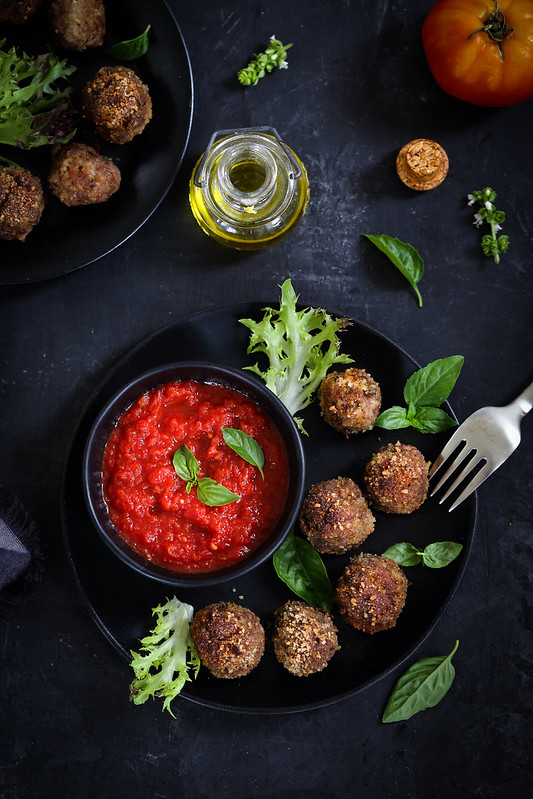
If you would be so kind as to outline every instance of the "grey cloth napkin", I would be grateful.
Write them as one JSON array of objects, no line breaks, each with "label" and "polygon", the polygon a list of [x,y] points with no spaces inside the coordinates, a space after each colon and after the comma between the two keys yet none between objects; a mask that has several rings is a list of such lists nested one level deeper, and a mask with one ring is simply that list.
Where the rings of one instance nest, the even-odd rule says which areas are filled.
[{"label": "grey cloth napkin", "polygon": [[0,492],[0,620],[6,618],[14,606],[23,602],[36,592],[40,586],[44,570],[44,560],[38,527],[28,514],[18,498]]},{"label": "grey cloth napkin", "polygon": [[29,566],[31,559],[31,555],[29,551],[14,533],[4,520],[0,518],[0,591],[23,574]]}]

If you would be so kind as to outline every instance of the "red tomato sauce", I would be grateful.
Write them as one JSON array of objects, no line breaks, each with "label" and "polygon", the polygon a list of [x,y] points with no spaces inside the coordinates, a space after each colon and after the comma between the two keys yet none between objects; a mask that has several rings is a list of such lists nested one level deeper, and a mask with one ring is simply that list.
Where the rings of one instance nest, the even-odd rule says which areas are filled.
[{"label": "red tomato sauce", "polygon": [[[269,535],[282,513],[288,490],[288,459],[281,435],[266,413],[250,398],[238,391],[220,385],[184,380],[166,384],[141,396],[121,417],[110,435],[104,452],[102,470],[104,496],[112,523],[119,534],[133,549],[156,564],[181,572],[203,572],[216,570],[237,562],[260,545]],[[177,475],[172,462],[175,451],[184,444],[193,452],[199,464],[200,477],[209,477],[239,495],[239,499],[226,505],[211,507],[199,502],[194,486],[187,494],[186,482]],[[265,458],[263,479],[258,468],[248,463],[223,441],[222,427],[237,428],[252,436],[262,448]]]}]

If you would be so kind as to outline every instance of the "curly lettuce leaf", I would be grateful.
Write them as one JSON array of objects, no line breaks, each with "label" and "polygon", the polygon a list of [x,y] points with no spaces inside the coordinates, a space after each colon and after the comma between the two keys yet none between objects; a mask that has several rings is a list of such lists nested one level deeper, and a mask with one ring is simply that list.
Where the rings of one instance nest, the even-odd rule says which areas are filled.
[{"label": "curly lettuce leaf", "polygon": [[57,83],[61,80],[66,80],[77,68],[60,59],[51,52],[31,57],[25,53],[18,55],[14,47],[8,50],[2,49],[5,43],[4,38],[0,43],[0,143],[25,149],[69,141],[75,132],[72,120],[73,115],[69,98],[73,88],[69,84],[60,88]]},{"label": "curly lettuce leaf", "polygon": [[133,658],[131,664],[136,678],[130,685],[130,697],[135,704],[141,704],[151,697],[164,698],[163,709],[166,709],[174,716],[170,706],[171,701],[180,693],[185,683],[191,680],[189,670],[197,675],[200,665],[200,661],[193,644],[190,632],[190,623],[194,612],[192,606],[173,598],[153,609],[153,615],[157,616],[156,625],[149,635],[141,640],[141,653],[130,652]]},{"label": "curly lettuce leaf", "polygon": [[245,368],[257,374],[288,408],[301,432],[306,434],[302,419],[294,415],[311,403],[317,388],[330,367],[336,363],[352,363],[353,359],[339,352],[340,342],[337,334],[351,324],[350,319],[334,319],[322,309],[309,307],[298,311],[296,307],[298,298],[294,291],[291,280],[287,278],[281,287],[280,310],[269,307],[264,309],[265,314],[260,323],[248,318],[238,320],[251,331],[248,353],[263,353],[268,358],[269,366],[263,371],[257,363]]}]

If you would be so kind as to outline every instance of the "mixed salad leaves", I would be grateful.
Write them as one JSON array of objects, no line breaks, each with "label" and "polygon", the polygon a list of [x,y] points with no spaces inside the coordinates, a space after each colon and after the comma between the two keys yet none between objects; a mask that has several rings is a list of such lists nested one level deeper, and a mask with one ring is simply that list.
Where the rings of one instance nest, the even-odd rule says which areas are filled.
[{"label": "mixed salad leaves", "polygon": [[154,608],[153,613],[157,618],[157,622],[150,634],[142,639],[140,653],[131,652],[133,658],[131,665],[136,675],[130,687],[130,697],[135,705],[143,704],[150,697],[163,698],[163,708],[169,711],[174,716],[170,706],[171,701],[180,693],[185,683],[191,680],[191,671],[195,678],[200,666],[200,661],[193,644],[190,632],[190,624],[194,612],[193,607],[173,597],[164,604]]},{"label": "mixed salad leaves", "polygon": [[351,321],[344,318],[333,318],[324,309],[307,307],[298,311],[297,306],[298,297],[295,292],[290,279],[286,279],[281,287],[281,296],[279,309],[268,307],[264,309],[264,317],[260,322],[250,319],[238,320],[251,330],[248,354],[262,353],[268,358],[268,368],[262,369],[257,363],[247,368],[262,378],[269,389],[273,391],[289,410],[301,432],[306,434],[302,419],[295,415],[312,403],[316,389],[331,366],[337,363],[352,363],[353,359],[340,352],[340,340],[337,334],[349,326]]},{"label": "mixed salad leaves", "polygon": [[76,68],[50,52],[31,57],[23,52],[19,54],[15,47],[4,49],[6,39],[1,39],[0,44],[0,143],[24,149],[28,149],[56,143],[65,143],[75,135],[70,99],[72,88],[67,79],[75,72]]}]

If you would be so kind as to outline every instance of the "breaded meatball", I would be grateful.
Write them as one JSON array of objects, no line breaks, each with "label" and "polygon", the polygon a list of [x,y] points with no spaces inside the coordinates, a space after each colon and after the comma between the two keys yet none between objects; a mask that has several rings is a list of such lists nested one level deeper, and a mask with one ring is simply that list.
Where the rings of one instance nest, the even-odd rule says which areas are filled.
[{"label": "breaded meatball", "polygon": [[103,45],[105,30],[105,8],[102,0],[51,0],[48,10],[49,17],[54,33],[56,41],[64,48],[81,52]]},{"label": "breaded meatball", "polygon": [[23,24],[35,14],[42,4],[43,0],[0,0],[0,23]]},{"label": "breaded meatball", "polygon": [[323,670],[338,649],[337,629],[329,612],[321,609],[312,607],[301,601],[290,600],[275,611],[272,638],[275,654],[279,662],[294,676],[308,676]]},{"label": "breaded meatball", "polygon": [[40,220],[42,212],[45,206],[45,201],[41,181],[27,170],[21,167],[0,166],[0,239],[25,241],[26,237]]},{"label": "breaded meatball", "polygon": [[394,627],[405,604],[408,582],[406,576],[394,560],[381,556],[369,554],[361,554],[351,560],[339,579],[335,593],[335,600],[342,618],[356,629],[372,634]]},{"label": "breaded meatball", "polygon": [[328,373],[321,382],[317,394],[321,411],[323,417],[333,428],[347,435],[372,429],[381,407],[381,393],[380,386],[364,369],[350,368],[343,371],[336,371]]},{"label": "breaded meatball", "polygon": [[202,662],[216,678],[238,678],[246,675],[257,666],[264,652],[265,640],[264,629],[258,617],[249,609],[232,602],[217,602],[197,611],[192,621],[190,630],[196,650]]},{"label": "breaded meatball", "polygon": [[125,144],[142,132],[152,117],[152,103],[148,88],[140,79],[132,69],[122,66],[113,67],[105,66],[98,71],[93,79],[87,82],[82,91],[82,109],[84,117],[93,122],[99,135],[106,140],[116,144]]},{"label": "breaded meatball", "polygon": [[300,529],[319,553],[341,554],[361,545],[374,529],[375,519],[360,489],[352,479],[340,477],[339,478],[323,481],[312,486],[302,504],[299,517]]},{"label": "breaded meatball", "polygon": [[426,498],[428,489],[428,474],[429,464],[419,450],[413,446],[397,442],[388,444],[380,449],[371,457],[366,466],[363,478],[366,494],[370,504],[380,511],[395,514],[409,514],[420,507]]},{"label": "breaded meatball", "polygon": [[53,155],[53,163],[48,178],[48,183],[51,191],[61,202],[68,206],[76,206],[93,204],[105,202],[118,190],[121,180],[121,175],[119,169],[110,159],[99,154],[93,147],[80,143],[72,143],[62,147],[55,148]]}]

